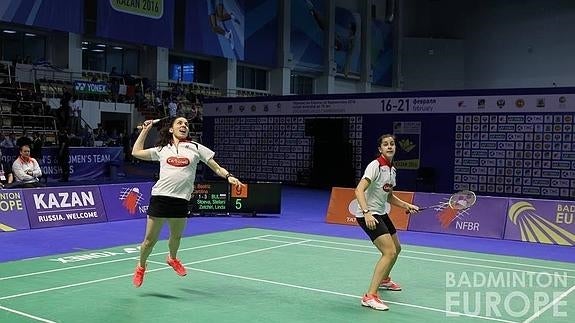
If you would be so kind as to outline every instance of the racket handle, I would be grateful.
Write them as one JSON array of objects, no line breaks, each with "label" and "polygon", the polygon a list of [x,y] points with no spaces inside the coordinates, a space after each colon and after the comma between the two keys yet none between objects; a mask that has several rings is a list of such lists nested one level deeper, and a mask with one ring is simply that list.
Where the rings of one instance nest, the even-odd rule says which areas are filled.
[{"label": "racket handle", "polygon": [[[154,125],[160,122],[162,120],[160,119],[155,119],[151,121],[151,125]],[[142,125],[138,125],[137,127],[138,129],[142,129],[143,127]]]}]

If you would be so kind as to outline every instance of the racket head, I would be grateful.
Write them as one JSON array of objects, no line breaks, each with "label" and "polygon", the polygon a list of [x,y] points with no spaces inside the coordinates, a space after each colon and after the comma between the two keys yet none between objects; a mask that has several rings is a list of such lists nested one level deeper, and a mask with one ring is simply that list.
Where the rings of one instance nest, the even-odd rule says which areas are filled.
[{"label": "racket head", "polygon": [[477,199],[476,194],[473,192],[468,190],[464,190],[455,193],[451,196],[448,202],[450,208],[458,210],[462,210],[467,209],[474,205]]}]

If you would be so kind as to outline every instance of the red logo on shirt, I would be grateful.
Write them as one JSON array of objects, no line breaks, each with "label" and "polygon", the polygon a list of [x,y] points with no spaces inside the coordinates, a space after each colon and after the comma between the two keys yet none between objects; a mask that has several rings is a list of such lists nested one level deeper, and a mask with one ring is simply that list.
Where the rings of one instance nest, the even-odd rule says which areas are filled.
[{"label": "red logo on shirt", "polygon": [[179,167],[184,167],[189,165],[190,163],[189,159],[184,157],[170,157],[167,159],[167,163],[172,166]]}]

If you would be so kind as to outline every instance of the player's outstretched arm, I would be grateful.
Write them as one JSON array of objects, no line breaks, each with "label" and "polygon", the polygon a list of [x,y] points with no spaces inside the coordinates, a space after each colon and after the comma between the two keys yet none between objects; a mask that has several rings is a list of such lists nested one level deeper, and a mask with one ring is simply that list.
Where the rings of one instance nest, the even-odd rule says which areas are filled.
[{"label": "player's outstretched arm", "polygon": [[212,158],[207,163],[207,164],[210,168],[215,173],[219,176],[226,179],[227,180],[229,184],[236,186],[246,186],[240,180],[224,168],[222,167]]}]

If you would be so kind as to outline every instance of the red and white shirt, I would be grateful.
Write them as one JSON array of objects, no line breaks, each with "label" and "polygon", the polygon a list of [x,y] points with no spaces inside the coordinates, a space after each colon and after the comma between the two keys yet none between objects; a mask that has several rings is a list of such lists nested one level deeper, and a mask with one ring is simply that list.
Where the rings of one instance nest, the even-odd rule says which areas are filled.
[{"label": "red and white shirt", "polygon": [[197,166],[200,161],[206,163],[215,156],[215,152],[204,146],[195,142],[181,142],[177,145],[169,144],[165,146],[145,149],[150,152],[151,159],[160,162],[160,170],[159,179],[152,188],[151,196],[165,196],[190,200],[194,187]]},{"label": "red and white shirt", "polygon": [[[387,159],[381,156],[369,163],[362,178],[367,178],[370,182],[370,184],[366,190],[365,195],[367,203],[367,209],[371,211],[374,214],[389,214],[391,206],[387,201],[388,195],[392,193],[393,189],[396,185],[396,169]],[[362,210],[358,207],[355,217],[364,217]]]},{"label": "red and white shirt", "polygon": [[[38,182],[38,178],[42,176],[42,172],[36,159],[29,157],[26,161],[20,156],[13,162],[12,167],[12,171],[15,182],[29,183]],[[27,172],[31,171],[31,175]]]}]

